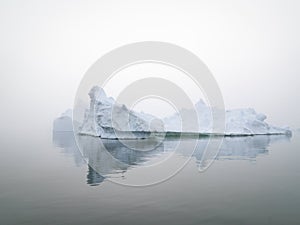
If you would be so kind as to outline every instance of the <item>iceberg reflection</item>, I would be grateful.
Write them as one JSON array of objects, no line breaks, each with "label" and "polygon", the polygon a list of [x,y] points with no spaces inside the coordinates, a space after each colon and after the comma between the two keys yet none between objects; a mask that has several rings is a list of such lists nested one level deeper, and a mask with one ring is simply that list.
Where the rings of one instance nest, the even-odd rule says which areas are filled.
[{"label": "iceberg reflection", "polygon": [[[124,177],[126,171],[137,169],[142,166],[148,165],[149,162],[154,160],[163,158],[173,153],[177,154],[182,157],[190,157],[190,153],[189,148],[191,139],[166,138],[159,141],[154,139],[136,140],[103,140],[97,137],[78,135],[77,144],[73,132],[53,132],[53,142],[55,146],[62,148],[64,154],[73,156],[76,165],[80,166],[86,163],[88,164],[87,183],[94,186],[103,182],[107,177],[115,179]],[[255,161],[258,156],[263,155],[267,155],[269,146],[275,142],[288,141],[291,137],[284,135],[259,135],[255,136],[233,137],[225,137],[221,145],[217,157],[210,160],[244,160]],[[220,137],[215,137],[207,138],[203,137],[198,140],[195,150],[192,155],[196,160],[198,167],[205,160],[204,157],[209,157],[209,154],[204,154],[209,141],[213,141]],[[181,140],[180,149],[175,150]]]}]

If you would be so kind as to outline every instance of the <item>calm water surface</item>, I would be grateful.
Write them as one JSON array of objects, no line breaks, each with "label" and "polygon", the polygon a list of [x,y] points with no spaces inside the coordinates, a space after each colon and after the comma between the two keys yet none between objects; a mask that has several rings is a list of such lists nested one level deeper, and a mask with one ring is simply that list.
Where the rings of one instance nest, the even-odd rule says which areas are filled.
[{"label": "calm water surface", "polygon": [[[3,138],[0,165],[1,188],[0,193],[0,224],[6,225],[33,224],[61,225],[72,224],[190,224],[290,224],[300,224],[300,141],[298,132],[291,137],[279,136],[267,136],[228,138],[224,140],[217,158],[205,172],[199,172],[206,140],[202,140],[186,166],[176,175],[162,183],[146,187],[128,187],[117,183],[137,182],[136,177],[140,168],[159,161],[172,155],[180,161],[190,157],[189,147],[191,140],[184,140],[178,152],[172,154],[172,150],[176,144],[176,139],[168,139],[157,145],[150,151],[133,151],[118,141],[104,141],[103,144],[108,151],[102,151],[96,138],[82,137],[82,142],[85,147],[81,153],[78,149],[72,132],[53,132],[51,127],[16,138],[10,137]],[[128,143],[137,146],[148,146],[154,143],[138,141]]]}]

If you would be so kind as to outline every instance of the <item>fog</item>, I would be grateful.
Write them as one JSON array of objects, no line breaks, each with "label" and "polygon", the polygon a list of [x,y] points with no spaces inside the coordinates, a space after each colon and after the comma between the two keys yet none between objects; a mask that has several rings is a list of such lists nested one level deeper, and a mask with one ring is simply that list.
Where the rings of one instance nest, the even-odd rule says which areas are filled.
[{"label": "fog", "polygon": [[288,125],[293,128],[300,127],[300,107],[296,107],[299,97],[300,46],[299,15],[300,1],[218,1],[214,0],[200,1],[135,1],[0,1],[0,22],[1,34],[0,38],[1,78],[0,98],[2,103],[1,112],[1,132],[13,134],[36,128],[35,124],[48,124],[68,108],[72,108],[77,88],[87,69],[101,56],[113,49],[129,43],[148,40],[169,42],[185,48],[193,52],[208,66],[218,83],[222,92],[226,108],[252,107],[268,115],[268,121],[278,125]]}]

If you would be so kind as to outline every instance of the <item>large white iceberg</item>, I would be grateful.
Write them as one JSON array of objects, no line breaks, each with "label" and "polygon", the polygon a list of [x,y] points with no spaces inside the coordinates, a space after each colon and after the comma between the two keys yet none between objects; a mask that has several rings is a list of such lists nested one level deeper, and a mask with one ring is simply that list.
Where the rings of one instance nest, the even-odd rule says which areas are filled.
[{"label": "large white iceberg", "polygon": [[163,122],[151,115],[143,113],[139,113],[128,109],[125,105],[115,102],[113,98],[107,97],[103,89],[97,86],[96,86],[91,89],[89,93],[90,99],[90,108],[86,111],[84,120],[82,125],[79,129],[79,133],[111,139],[114,138],[147,138],[151,132],[164,132]]},{"label": "large white iceberg", "polygon": [[[147,138],[151,133],[174,132],[187,132],[203,134],[214,134],[213,125],[212,109],[201,100],[196,103],[194,109],[196,111],[198,122],[198,128],[195,130],[182,130],[181,118],[182,114],[187,115],[192,111],[184,108],[180,112],[161,120],[151,115],[130,110],[124,105],[117,103],[112,97],[107,97],[103,89],[95,85],[89,92],[90,100],[90,108],[86,111],[84,120],[82,124],[79,128],[79,133],[88,135],[97,136],[104,138]],[[277,134],[291,134],[291,131],[287,128],[275,127],[265,122],[266,118],[264,114],[257,113],[254,109],[247,108],[245,109],[241,109],[227,110],[225,113],[225,131],[221,135],[254,135]]]},{"label": "large white iceberg", "polygon": [[[225,113],[225,126],[224,135],[230,136],[241,135],[253,135],[276,134],[291,134],[290,128],[286,127],[278,127],[270,125],[265,121],[267,117],[264,114],[258,113],[252,108],[246,108],[242,109],[238,109],[228,110]],[[214,134],[213,127],[213,120],[211,108],[204,103],[203,100],[199,100],[195,105],[195,110],[197,114],[198,124],[199,125],[198,132],[204,134]],[[181,128],[181,112],[180,112],[164,119],[165,129],[170,132],[180,132]],[[215,112],[219,112],[216,109]]]}]

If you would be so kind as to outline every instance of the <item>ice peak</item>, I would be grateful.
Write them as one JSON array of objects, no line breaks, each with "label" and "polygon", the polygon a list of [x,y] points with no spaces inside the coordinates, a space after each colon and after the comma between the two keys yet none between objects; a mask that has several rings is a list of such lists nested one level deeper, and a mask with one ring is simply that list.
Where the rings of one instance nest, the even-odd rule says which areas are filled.
[{"label": "ice peak", "polygon": [[196,108],[200,108],[207,107],[207,106],[203,100],[201,99],[200,99],[196,102],[195,106]]},{"label": "ice peak", "polygon": [[61,117],[67,117],[72,118],[72,109],[67,109],[63,114],[62,112]]},{"label": "ice peak", "polygon": [[101,101],[101,99],[106,99],[107,97],[105,91],[103,90],[104,89],[98,86],[93,86],[89,93],[90,98],[96,100]]}]

